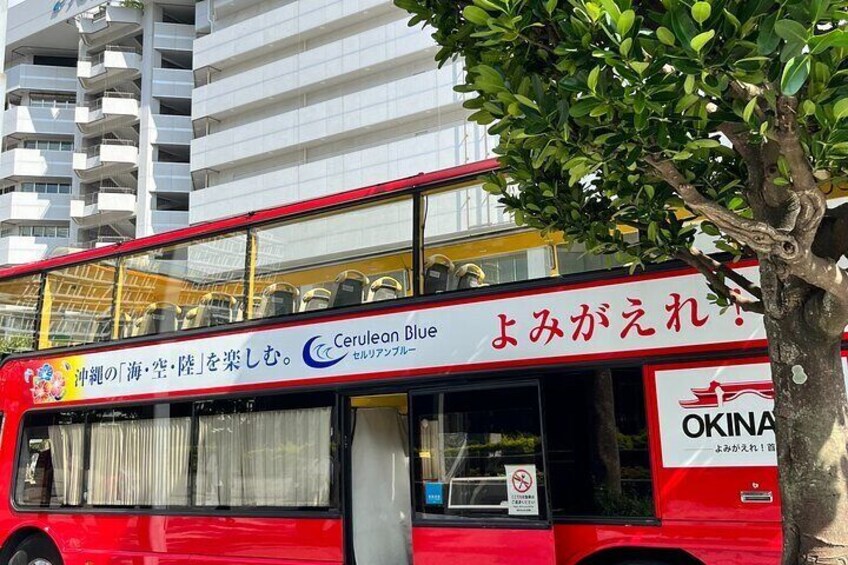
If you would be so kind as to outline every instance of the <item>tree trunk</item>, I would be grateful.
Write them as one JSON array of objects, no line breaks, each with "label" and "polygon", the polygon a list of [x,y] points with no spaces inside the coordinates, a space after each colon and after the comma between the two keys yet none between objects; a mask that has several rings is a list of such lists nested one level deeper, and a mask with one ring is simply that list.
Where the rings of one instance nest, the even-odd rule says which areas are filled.
[{"label": "tree trunk", "polygon": [[614,394],[611,371],[607,369],[596,370],[593,380],[593,429],[594,448],[599,468],[599,477],[607,492],[615,496],[621,495],[621,470],[618,440],[618,432],[615,419]]},{"label": "tree trunk", "polygon": [[765,261],[760,262],[767,313],[765,319],[775,392],[775,419],[780,485],[783,508],[783,565],[848,565],[848,408],[848,400],[841,356],[841,335],[827,335],[808,314],[810,301],[819,291],[795,280],[785,283],[778,281],[770,265]]}]

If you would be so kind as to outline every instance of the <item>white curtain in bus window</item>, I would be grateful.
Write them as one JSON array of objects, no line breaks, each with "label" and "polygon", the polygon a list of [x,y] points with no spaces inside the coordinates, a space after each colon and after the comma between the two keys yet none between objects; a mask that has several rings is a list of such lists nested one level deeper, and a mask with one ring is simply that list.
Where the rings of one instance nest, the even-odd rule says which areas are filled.
[{"label": "white curtain in bus window", "polygon": [[49,452],[52,459],[53,485],[53,495],[58,504],[64,506],[76,506],[82,503],[84,463],[84,436],[85,428],[84,424],[57,425],[49,426],[48,431],[50,448]]},{"label": "white curtain in bus window", "polygon": [[121,506],[183,506],[187,504],[190,439],[190,418],[128,420],[94,423],[91,428],[91,442],[89,500],[91,505]]},{"label": "white curtain in bus window", "polygon": [[198,454],[195,501],[198,506],[246,507],[251,506],[278,507],[326,507],[330,502],[331,450],[331,407],[200,416],[199,421]]}]

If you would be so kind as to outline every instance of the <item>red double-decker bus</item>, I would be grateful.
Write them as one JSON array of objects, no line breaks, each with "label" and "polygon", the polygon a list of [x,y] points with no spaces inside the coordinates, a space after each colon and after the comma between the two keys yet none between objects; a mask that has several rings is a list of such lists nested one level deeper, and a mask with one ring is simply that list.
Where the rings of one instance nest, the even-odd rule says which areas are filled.
[{"label": "red double-decker bus", "polygon": [[[0,367],[2,426],[0,449],[0,563],[40,565],[173,565],[185,563],[419,565],[777,564],[780,550],[779,508],[771,388],[762,324],[755,315],[720,310],[706,299],[706,287],[697,274],[673,264],[632,276],[552,236],[517,228],[473,179],[495,163],[486,162],[344,193],[0,271],[0,343],[9,353]],[[742,263],[737,267],[756,279],[756,265]]]}]

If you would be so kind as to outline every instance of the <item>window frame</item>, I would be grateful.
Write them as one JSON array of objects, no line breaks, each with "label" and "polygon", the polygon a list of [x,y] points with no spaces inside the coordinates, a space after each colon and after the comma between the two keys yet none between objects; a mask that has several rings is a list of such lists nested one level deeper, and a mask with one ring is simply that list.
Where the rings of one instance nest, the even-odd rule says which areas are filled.
[{"label": "window frame", "polygon": [[[184,516],[305,518],[341,519],[344,511],[343,490],[343,471],[341,414],[342,397],[336,390],[313,389],[292,391],[281,390],[253,393],[248,392],[218,397],[191,397],[132,403],[98,404],[82,407],[72,407],[27,410],[21,414],[18,426],[9,494],[9,502],[14,511],[24,513],[41,513],[99,515],[103,514]],[[332,434],[330,444],[330,505],[325,507],[212,507],[194,505],[197,467],[198,417],[198,405],[205,402],[224,402],[242,399],[270,399],[279,398],[288,406],[293,402],[331,408],[330,429]],[[119,506],[93,505],[87,500],[91,450],[91,429],[95,414],[114,409],[143,410],[154,409],[158,405],[185,407],[190,413],[190,437],[188,471],[189,471],[187,505],[155,506],[151,505]],[[59,413],[74,413],[84,420],[83,458],[84,462],[83,479],[84,502],[78,506],[41,506],[22,504],[18,496],[18,488],[22,470],[21,459],[26,449],[25,440],[28,424],[33,418],[50,417]],[[312,400],[316,393],[326,397],[328,402],[317,404]]]},{"label": "window frame", "polygon": [[[542,374],[537,373],[526,377],[515,377],[492,375],[490,380],[474,384],[465,383],[453,385],[447,382],[440,385],[409,389],[409,415],[408,438],[410,463],[409,465],[411,497],[411,522],[413,527],[481,528],[492,529],[550,529],[554,523],[551,507],[547,450],[545,431],[541,380]],[[537,518],[520,516],[511,517],[473,516],[446,516],[442,518],[430,518],[422,515],[417,509],[421,494],[415,483],[419,474],[416,453],[419,446],[416,422],[417,418],[414,401],[416,396],[431,396],[435,394],[505,389],[531,387],[535,389],[536,404],[540,439],[540,450],[542,461],[541,469],[536,472],[545,478],[544,493],[539,496],[540,504],[544,504],[544,513]]]}]

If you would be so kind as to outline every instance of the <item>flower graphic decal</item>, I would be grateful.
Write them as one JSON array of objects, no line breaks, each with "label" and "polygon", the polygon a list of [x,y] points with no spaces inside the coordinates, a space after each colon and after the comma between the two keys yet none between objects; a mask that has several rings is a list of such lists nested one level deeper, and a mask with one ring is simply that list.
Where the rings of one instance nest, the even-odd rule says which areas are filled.
[{"label": "flower graphic decal", "polygon": [[65,396],[66,390],[66,382],[63,374],[59,372],[54,372],[53,366],[45,364],[34,372],[28,368],[24,373],[24,378],[28,384],[31,380],[32,386],[31,391],[33,399],[36,403],[41,403],[60,400]]}]

